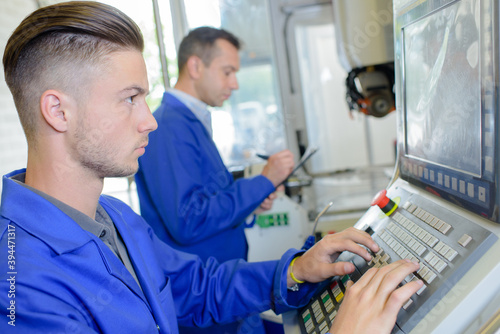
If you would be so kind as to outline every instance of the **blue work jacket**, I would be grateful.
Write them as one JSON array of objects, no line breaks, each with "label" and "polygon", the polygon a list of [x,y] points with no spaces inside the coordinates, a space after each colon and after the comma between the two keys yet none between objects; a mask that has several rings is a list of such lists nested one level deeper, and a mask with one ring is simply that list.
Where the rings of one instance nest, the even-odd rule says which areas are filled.
[{"label": "blue work jacket", "polygon": [[205,260],[211,255],[221,262],[231,259],[247,259],[248,248],[244,232],[245,220],[275,188],[269,179],[261,175],[252,178],[233,180],[231,173],[227,170],[213,141],[205,127],[187,107],[170,93],[166,92],[163,97],[162,104],[153,114],[158,123],[158,129],[149,135],[149,144],[144,155],[139,160],[140,169],[135,177],[142,216],[153,228],[159,238],[177,249],[198,255]]},{"label": "blue work jacket", "polygon": [[140,287],[120,260],[99,238],[84,230],[74,221],[47,200],[9,178],[25,171],[20,170],[4,176],[0,220],[0,333],[141,333],[178,333],[178,324],[186,326],[208,326],[218,322],[231,322],[239,318],[271,308],[279,313],[307,302],[316,285],[303,283],[299,292],[291,292],[286,289],[286,268],[297,250],[290,250],[278,261],[252,263],[236,260],[220,264],[212,257],[204,263],[197,256],[175,250],[159,240],[147,224],[125,204],[111,197],[101,195],[99,202],[112,219],[123,240],[140,283]]}]

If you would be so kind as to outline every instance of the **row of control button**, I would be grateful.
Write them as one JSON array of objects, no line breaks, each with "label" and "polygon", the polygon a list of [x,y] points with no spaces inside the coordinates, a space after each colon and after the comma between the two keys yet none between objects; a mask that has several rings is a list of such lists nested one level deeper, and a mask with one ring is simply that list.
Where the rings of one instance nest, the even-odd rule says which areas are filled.
[{"label": "row of control button", "polygon": [[[329,324],[332,324],[334,319],[337,315],[337,311],[333,300],[339,305],[344,298],[344,294],[337,280],[335,280],[330,284],[329,289],[324,291],[311,305],[302,312],[301,316],[304,323],[305,330],[309,334],[314,332],[323,334],[328,332],[329,328]],[[345,285],[349,278],[347,275],[342,278],[342,283]]]},{"label": "row of control button", "polygon": [[437,276],[437,274],[435,273],[424,264],[422,263],[420,263],[420,267],[418,271],[417,272],[418,275],[428,284],[432,283]]},{"label": "row of control button", "polygon": [[304,311],[303,311],[302,315],[301,315],[304,322],[304,323],[307,333],[311,333],[314,328],[314,324],[311,318],[311,314],[308,308]]},{"label": "row of control button", "polygon": [[447,263],[441,259],[436,255],[432,252],[429,252],[424,259],[427,263],[435,269],[436,269],[437,272],[440,273],[447,267]]},{"label": "row of control button", "polygon": [[421,243],[415,238],[406,232],[395,224],[391,222],[388,226],[387,229],[391,232],[406,245],[415,252],[418,256],[422,256],[422,255],[425,251],[427,249],[425,245]]},{"label": "row of control button", "polygon": [[458,254],[458,252],[448,245],[441,241],[433,248],[437,251],[437,252],[449,261],[451,262]]},{"label": "row of control button", "polygon": [[[394,217],[394,219],[428,245],[450,262],[458,255],[458,252],[450,246],[422,229],[398,212]],[[451,226],[434,216],[419,208],[414,204],[408,202],[402,207],[407,208],[408,212],[412,213],[417,217],[440,232],[446,234],[450,230]],[[472,239],[469,235],[464,234],[459,241],[459,244],[465,247]],[[443,265],[439,261],[437,269],[444,269]],[[434,224],[437,219],[438,223]]]},{"label": "row of control button", "polygon": [[[413,281],[417,281],[419,278],[413,274],[409,274],[405,279],[406,284],[407,283]],[[423,292],[427,287],[428,286],[424,283],[420,289],[416,292],[417,295],[421,295]]]},{"label": "row of control button", "polygon": [[[388,233],[384,230],[381,235],[381,239],[385,242],[403,259],[409,259],[413,261],[417,261],[420,262],[420,268],[416,273],[429,285],[437,276],[432,270],[420,261],[420,259],[413,255],[400,243]],[[446,263],[438,258],[436,259],[444,263],[439,265],[441,266],[445,265],[442,269],[446,266]],[[396,228],[401,229],[397,227],[397,225]]]},{"label": "row of control button", "polygon": [[[402,258],[411,259],[409,260],[420,262],[420,267],[416,274],[422,279],[424,283],[420,289],[415,293],[420,296],[426,289],[428,284],[429,284],[438,276],[426,266],[415,256],[410,253],[397,239],[398,238],[418,253],[423,253],[422,249],[427,249],[407,233],[403,231],[403,229],[392,223],[387,227],[391,232],[395,234],[396,239],[393,237],[387,232],[383,230],[380,236],[382,240]],[[420,279],[413,273],[407,276],[404,280],[406,283]],[[409,298],[402,307],[404,310],[408,310],[414,302],[413,298]]]},{"label": "row of control button", "polygon": [[381,247],[378,252],[372,256],[372,259],[367,264],[371,267],[379,268],[384,266],[390,263],[391,258],[390,257]]},{"label": "row of control button", "polygon": [[313,313],[317,322],[320,323],[324,320],[324,314],[321,308],[318,300],[316,300],[312,305],[312,307]]},{"label": "row of control button", "polygon": [[[381,247],[378,252],[372,256],[372,259],[367,264],[371,267],[379,268],[391,263],[391,258],[389,254],[384,251]],[[413,274],[409,274],[405,279],[406,284],[411,281],[415,281],[420,279]],[[406,310],[413,304],[413,301],[410,297],[407,302],[403,305],[403,309]],[[428,287],[424,284],[417,292],[418,296]],[[383,231],[382,235],[383,234],[388,241],[391,237],[394,240],[389,234]],[[415,260],[419,260],[410,254],[409,258]],[[403,247],[399,248],[403,250]]]},{"label": "row of control button", "polygon": [[430,247],[434,247],[438,243],[439,239],[434,236],[423,229],[415,223],[410,220],[402,215],[402,214],[398,212],[394,215],[393,219],[404,227],[410,232]]},{"label": "row of control button", "polygon": [[416,205],[409,202],[406,202],[403,208],[407,210],[407,211],[423,221],[427,224],[435,229],[441,233],[445,235],[450,231],[451,225],[443,221],[431,214],[424,210],[420,208]]},{"label": "row of control button", "polygon": [[331,284],[330,288],[334,296],[334,297],[338,304],[339,303],[343,300],[344,295],[337,282],[336,281]]},{"label": "row of control button", "polygon": [[[407,162],[404,166],[405,169],[416,176],[422,179],[428,180],[439,185],[452,190],[458,192],[471,198],[476,198],[482,202],[487,202],[487,191],[485,187],[478,184],[477,187],[477,194],[475,191],[476,185],[468,180],[461,180],[456,177],[445,174],[441,172],[435,172],[434,170],[426,168],[417,164],[413,165]],[[485,161],[485,171],[490,172],[494,170],[493,165],[494,167],[492,156],[487,155],[484,157]],[[485,132],[484,134],[486,139],[485,143],[492,143],[493,140],[491,136],[491,132]],[[491,144],[488,147],[494,146]]]},{"label": "row of control button", "polygon": [[404,246],[396,239],[391,236],[387,231],[383,230],[381,234],[380,233],[380,238],[402,259],[418,260],[418,258],[408,251],[405,246]]}]

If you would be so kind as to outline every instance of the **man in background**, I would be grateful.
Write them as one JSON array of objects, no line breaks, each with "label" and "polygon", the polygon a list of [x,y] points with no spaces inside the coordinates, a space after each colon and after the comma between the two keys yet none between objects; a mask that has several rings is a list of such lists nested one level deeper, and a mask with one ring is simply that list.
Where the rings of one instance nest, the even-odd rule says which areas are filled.
[{"label": "man in background", "polygon": [[[178,58],[179,77],[174,89],[169,89],[164,95],[161,106],[153,113],[158,123],[158,130],[151,135],[147,152],[139,161],[140,168],[135,177],[140,202],[141,214],[152,227],[159,238],[177,249],[198,255],[203,259],[213,256],[220,261],[235,259],[247,259],[248,247],[244,229],[253,225],[254,214],[270,209],[276,194],[276,188],[291,173],[294,164],[292,152],[286,150],[271,156],[260,176],[235,181],[225,166],[212,137],[211,115],[208,107],[222,106],[223,102],[229,98],[233,90],[238,89],[236,74],[239,69],[239,54],[240,42],[235,36],[225,30],[208,27],[202,27],[193,30],[184,38],[179,47]],[[241,322],[223,327],[204,330],[208,333],[234,332]],[[254,333],[264,333],[259,316],[246,320],[253,323]],[[184,333],[191,332],[187,328]]]}]

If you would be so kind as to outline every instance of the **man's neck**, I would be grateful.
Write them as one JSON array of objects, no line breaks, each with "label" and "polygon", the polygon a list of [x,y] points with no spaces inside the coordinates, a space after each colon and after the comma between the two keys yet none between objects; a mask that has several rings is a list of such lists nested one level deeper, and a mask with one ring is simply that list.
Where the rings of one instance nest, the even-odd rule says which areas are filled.
[{"label": "man's neck", "polygon": [[174,87],[176,89],[190,95],[199,100],[199,97],[194,87],[192,82],[188,80],[181,78],[180,78]]},{"label": "man's neck", "polygon": [[82,169],[74,165],[55,161],[55,160],[48,162],[33,158],[28,155],[28,162],[25,183],[30,186],[43,192],[55,198],[94,219],[100,194],[101,194],[103,186],[103,180],[92,175],[88,172],[82,172]]}]

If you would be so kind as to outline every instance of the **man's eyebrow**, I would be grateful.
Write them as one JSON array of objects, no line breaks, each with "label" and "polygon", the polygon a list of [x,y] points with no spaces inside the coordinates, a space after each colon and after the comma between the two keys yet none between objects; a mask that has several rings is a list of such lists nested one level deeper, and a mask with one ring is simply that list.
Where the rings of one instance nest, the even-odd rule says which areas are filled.
[{"label": "man's eyebrow", "polygon": [[122,90],[120,93],[129,93],[133,91],[134,92],[141,95],[147,95],[149,94],[149,90],[144,89],[143,87],[137,86],[131,86]]},{"label": "man's eyebrow", "polygon": [[237,71],[237,68],[232,65],[227,65],[222,67],[225,69],[229,69],[235,71]]}]

